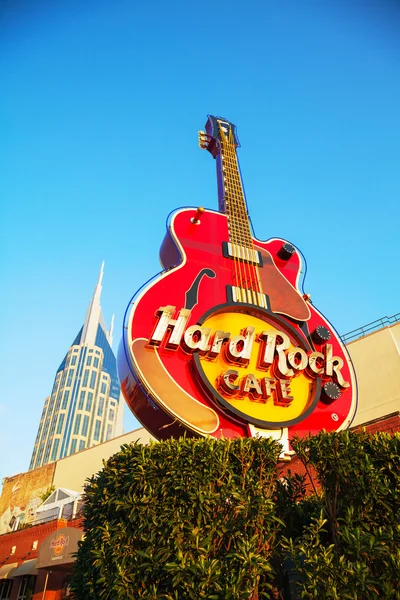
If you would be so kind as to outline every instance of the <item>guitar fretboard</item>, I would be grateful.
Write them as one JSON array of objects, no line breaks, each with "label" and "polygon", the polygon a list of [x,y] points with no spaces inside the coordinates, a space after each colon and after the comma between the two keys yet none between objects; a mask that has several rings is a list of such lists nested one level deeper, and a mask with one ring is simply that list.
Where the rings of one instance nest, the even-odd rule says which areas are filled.
[{"label": "guitar fretboard", "polygon": [[228,221],[230,240],[232,244],[246,248],[251,249],[253,248],[251,231],[244,194],[235,147],[231,131],[227,137],[226,135],[221,143],[220,158],[221,164],[220,168],[221,170],[220,175],[222,180],[223,208],[228,217]]},{"label": "guitar fretboard", "polygon": [[223,242],[223,255],[232,260],[232,284],[229,292],[230,296],[229,301],[252,304],[265,308],[268,306],[267,299],[263,292],[259,272],[262,262],[260,253],[255,250],[236,151],[238,142],[234,131],[235,127],[223,118],[209,116],[206,126],[207,133],[199,132],[199,146],[207,149],[217,161],[219,210],[227,216],[229,240]]}]

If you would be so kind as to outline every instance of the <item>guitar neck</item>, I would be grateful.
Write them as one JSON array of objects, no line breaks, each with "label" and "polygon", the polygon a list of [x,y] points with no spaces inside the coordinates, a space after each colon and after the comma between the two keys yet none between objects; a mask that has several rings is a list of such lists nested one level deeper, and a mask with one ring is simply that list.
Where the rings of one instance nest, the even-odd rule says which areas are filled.
[{"label": "guitar neck", "polygon": [[229,235],[231,243],[248,248],[252,248],[252,237],[248,213],[238,161],[236,150],[231,133],[220,142],[220,151],[216,157],[219,207],[220,212],[226,214],[228,218]]},{"label": "guitar neck", "polygon": [[231,297],[229,301],[249,303],[263,308],[267,308],[267,299],[262,289],[259,272],[259,267],[262,263],[261,257],[258,251],[254,248],[246,202],[241,177],[236,150],[239,145],[236,133],[236,127],[224,118],[209,115],[206,124],[206,132],[199,131],[199,144],[201,148],[207,149],[216,160],[219,203],[220,212],[226,214],[228,223],[229,243],[223,242],[223,255],[232,261],[232,275],[234,284],[231,288]]}]

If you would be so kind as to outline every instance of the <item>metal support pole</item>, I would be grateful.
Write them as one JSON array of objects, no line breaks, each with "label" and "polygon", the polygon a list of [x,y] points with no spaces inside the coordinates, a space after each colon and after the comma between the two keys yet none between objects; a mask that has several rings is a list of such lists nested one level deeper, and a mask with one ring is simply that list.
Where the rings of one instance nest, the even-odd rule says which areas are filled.
[{"label": "metal support pole", "polygon": [[45,599],[46,589],[47,591],[47,586],[49,575],[50,572],[51,574],[51,571],[47,571],[46,574],[46,578],[43,592],[42,599],[43,600]]}]

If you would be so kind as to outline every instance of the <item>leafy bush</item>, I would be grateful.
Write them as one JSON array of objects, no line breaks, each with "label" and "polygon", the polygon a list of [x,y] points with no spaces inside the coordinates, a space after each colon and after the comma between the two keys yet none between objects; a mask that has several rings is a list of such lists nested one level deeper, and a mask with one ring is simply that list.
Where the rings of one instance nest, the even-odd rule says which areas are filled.
[{"label": "leafy bush", "polygon": [[131,598],[180,600],[189,599],[241,600],[268,597],[273,574],[271,561],[277,542],[277,533],[281,525],[276,518],[273,498],[276,477],[275,473],[280,447],[270,439],[200,440],[183,439],[162,442],[146,446],[137,444],[123,447],[122,451],[110,459],[98,476],[92,478],[86,490],[87,500],[85,511],[85,539],[79,550],[72,587],[77,599],[110,599],[115,600]]},{"label": "leafy bush", "polygon": [[[300,528],[283,541],[283,546],[295,562],[302,579],[301,588],[301,597],[307,599],[341,599],[364,600],[381,598],[390,599],[400,599],[400,565],[400,436],[380,433],[374,435],[346,431],[332,434],[322,433],[317,436],[292,442],[294,449],[309,473],[311,466],[316,472],[321,488],[319,494],[310,500],[314,509],[309,511]],[[305,507],[311,503],[303,496],[298,506],[291,504],[282,517],[293,521],[293,514],[306,514]],[[291,501],[289,485],[280,489],[282,507],[286,490],[286,501]]]},{"label": "leafy bush", "polygon": [[269,439],[221,440],[210,439],[167,441],[145,446],[138,444],[126,446],[106,463],[103,470],[89,481],[85,509],[85,539],[80,545],[72,586],[77,600],[166,599],[255,600],[267,597],[277,569],[282,563],[295,565],[297,571],[289,573],[289,580],[298,579],[297,593],[292,585],[286,587],[287,598],[357,600],[400,599],[399,575],[400,571],[400,435],[355,433],[349,431],[293,440],[293,446],[308,475],[289,475],[283,479],[278,477],[276,469],[280,447]]}]

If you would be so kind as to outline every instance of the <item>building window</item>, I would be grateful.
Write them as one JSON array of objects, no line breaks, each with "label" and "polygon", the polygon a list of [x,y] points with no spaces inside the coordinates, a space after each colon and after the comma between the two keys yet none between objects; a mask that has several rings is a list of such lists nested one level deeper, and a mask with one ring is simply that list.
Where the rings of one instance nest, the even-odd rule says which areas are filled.
[{"label": "building window", "polygon": [[97,368],[99,364],[99,359],[96,357],[94,357],[94,359],[93,363],[95,368]]},{"label": "building window", "polygon": [[74,434],[77,435],[79,435],[80,426],[81,422],[81,414],[77,414],[75,422],[74,430]]},{"label": "building window", "polygon": [[98,407],[97,416],[102,417],[103,413],[104,405],[104,398],[102,397],[100,397]]},{"label": "building window", "polygon": [[64,422],[65,415],[62,412],[59,417],[57,429],[56,433],[59,434],[61,434]]},{"label": "building window", "polygon": [[86,392],[85,391],[81,391],[79,400],[78,409],[78,410],[82,410],[84,405],[85,395]]},{"label": "building window", "polygon": [[76,361],[77,357],[76,355],[73,355],[71,360],[71,364],[72,366],[76,365]]},{"label": "building window", "polygon": [[[58,456],[57,456],[60,440],[61,439],[57,438],[54,440],[53,447],[51,457],[51,461],[53,461],[57,460]],[[63,414],[62,416],[64,416]]]},{"label": "building window", "polygon": [[54,416],[52,418],[50,429],[50,435],[51,437],[54,433],[56,425],[57,419],[57,414],[54,414]]},{"label": "building window", "polygon": [[100,432],[101,422],[100,420],[96,420],[95,428],[93,438],[95,441],[99,441]]},{"label": "building window", "polygon": [[93,349],[89,349],[88,353],[89,351],[89,353],[93,353]]},{"label": "building window", "polygon": [[52,445],[52,439],[50,438],[47,443],[46,446],[44,457],[44,463],[47,463],[49,460],[51,447]]},{"label": "building window", "polygon": [[88,386],[87,385],[89,374],[89,369],[86,369],[84,373],[83,381],[82,385],[84,386]]},{"label": "building window", "polygon": [[48,417],[45,422],[43,433],[43,437],[45,437],[47,434],[49,428],[50,418],[51,417]]},{"label": "building window", "polygon": [[95,388],[96,376],[97,375],[95,371],[92,371],[91,376],[89,388],[93,389]]},{"label": "building window", "polygon": [[44,447],[44,442],[42,442],[39,448],[39,450],[37,460],[37,464],[39,467],[42,459]]},{"label": "building window", "polygon": [[102,382],[101,387],[101,393],[106,394],[106,387],[107,387],[105,382]]},{"label": "building window", "polygon": [[69,397],[69,390],[65,390],[63,398],[63,400],[61,408],[63,410],[65,410],[67,406]]},{"label": "building window", "polygon": [[71,443],[71,447],[70,452],[72,454],[76,452],[77,440],[76,438],[73,438]]},{"label": "building window", "polygon": [[109,412],[109,420],[112,421],[114,420],[115,415],[115,411],[112,409],[110,409]]},{"label": "building window", "polygon": [[85,446],[86,442],[84,440],[80,440],[79,445],[79,451],[83,450],[84,448],[85,450]]},{"label": "building window", "polygon": [[112,432],[113,426],[109,424],[107,427],[107,432],[106,441],[110,440],[112,436]]},{"label": "building window", "polygon": [[88,416],[84,416],[83,422],[82,431],[81,435],[83,436],[87,436],[88,427],[89,423],[89,418]]},{"label": "building window", "polygon": [[10,598],[11,594],[11,590],[13,582],[12,580],[2,580],[4,581],[0,581],[0,600],[7,600]]},{"label": "building window", "polygon": [[86,411],[90,412],[92,407],[93,395],[93,393],[92,392],[88,392],[87,396],[86,407]]},{"label": "building window", "polygon": [[55,409],[56,412],[59,408],[61,403],[61,397],[62,393],[60,390],[58,393]]},{"label": "building window", "polygon": [[20,586],[17,598],[17,600],[31,600],[33,594],[36,581],[36,576],[31,575],[27,575],[22,577]]},{"label": "building window", "polygon": [[70,369],[69,371],[67,380],[66,387],[70,387],[71,386],[74,373],[74,369]]},{"label": "building window", "polygon": [[87,361],[87,366],[91,366],[92,362],[92,356],[88,356]]},{"label": "building window", "polygon": [[64,369],[63,374],[61,381],[61,387],[64,387],[65,380],[67,375],[67,370],[65,370]]}]

